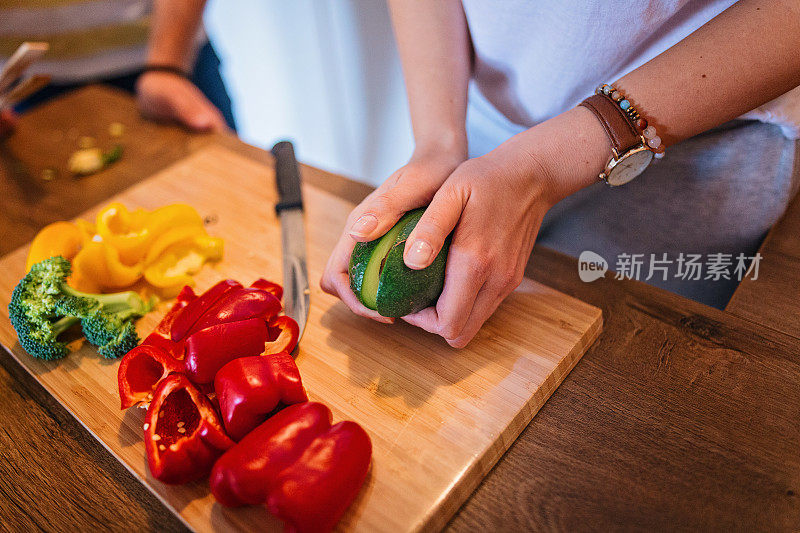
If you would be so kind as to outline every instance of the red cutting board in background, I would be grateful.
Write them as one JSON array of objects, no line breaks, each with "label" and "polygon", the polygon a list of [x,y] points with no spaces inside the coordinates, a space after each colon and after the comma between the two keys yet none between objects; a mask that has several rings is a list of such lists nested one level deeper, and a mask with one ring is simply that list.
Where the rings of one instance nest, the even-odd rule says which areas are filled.
[{"label": "red cutting board in background", "polygon": [[[353,315],[341,302],[319,290],[318,279],[353,204],[312,186],[304,186],[312,308],[297,360],[309,396],[332,407],[335,420],[352,419],[367,429],[374,446],[373,465],[365,486],[339,526],[344,531],[405,531],[436,530],[444,525],[537,412],[602,330],[601,310],[528,279],[504,302],[467,349],[453,350],[441,339],[405,324],[384,325]],[[6,313],[12,288],[24,274],[26,246],[0,259],[0,341],[96,438],[190,527],[201,532],[280,528],[263,507],[227,509],[215,503],[204,481],[174,488],[152,479],[147,471],[142,438],[143,410],[120,411],[116,380],[118,362],[102,359],[88,346],[60,361],[46,362],[32,358],[20,348]],[[131,207],[155,208],[173,202],[187,202],[216,221],[208,231],[225,239],[224,260],[204,269],[197,278],[197,289],[203,290],[222,278],[235,278],[247,284],[258,277],[281,281],[280,227],[273,208],[276,200],[273,169],[220,147],[211,145],[114,198]],[[140,333],[150,332],[170,303],[140,320]],[[96,209],[83,216],[93,220]]]}]

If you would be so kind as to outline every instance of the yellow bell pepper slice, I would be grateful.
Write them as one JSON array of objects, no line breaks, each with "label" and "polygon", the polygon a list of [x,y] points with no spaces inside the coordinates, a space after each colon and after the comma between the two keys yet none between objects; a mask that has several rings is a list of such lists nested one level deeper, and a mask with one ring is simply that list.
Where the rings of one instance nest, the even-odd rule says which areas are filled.
[{"label": "yellow bell pepper slice", "polygon": [[60,255],[70,260],[80,251],[83,241],[81,231],[77,225],[71,222],[62,221],[47,225],[37,234],[31,244],[26,263],[26,271],[29,271],[34,264],[54,256]]},{"label": "yellow bell pepper slice", "polygon": [[101,243],[105,257],[106,267],[108,276],[102,283],[103,286],[110,289],[116,289],[129,286],[142,277],[142,264],[137,264],[130,266],[123,264],[120,258],[120,253],[115,247],[111,246],[106,242]]},{"label": "yellow bell pepper slice", "polygon": [[223,243],[222,239],[203,235],[199,235],[191,239],[178,242],[170,246],[144,269],[144,278],[152,285],[161,289],[171,289],[178,286],[193,285],[192,275],[198,272],[206,261],[213,260],[218,260],[222,257]]},{"label": "yellow bell pepper slice", "polygon": [[104,241],[118,250],[121,261],[129,265],[139,262],[146,252],[151,240],[151,235],[145,224],[147,219],[142,212],[135,211],[131,212],[122,204],[114,201],[98,213],[96,221],[97,232]]},{"label": "yellow bell pepper slice", "polygon": [[150,247],[144,259],[144,264],[149,265],[161,256],[164,251],[176,244],[185,241],[192,241],[194,238],[205,235],[205,231],[203,227],[189,225],[172,228],[168,230],[157,237]]},{"label": "yellow bell pepper slice", "polygon": [[[85,290],[80,287],[91,287],[102,290],[109,289],[119,289],[135,283],[142,275],[142,269],[140,265],[128,266],[123,264],[120,260],[118,251],[113,247],[102,241],[98,242],[93,241],[86,244],[76,256],[73,261],[73,274],[69,284],[80,290]],[[82,286],[77,288],[76,284]]]},{"label": "yellow bell pepper slice", "polygon": [[184,226],[190,226],[203,230],[203,220],[194,208],[186,204],[176,203],[159,208],[151,212],[140,208],[130,212],[124,205],[118,202],[110,204],[97,215],[97,231],[103,240],[119,251],[121,261],[127,265],[135,265],[142,260],[155,240],[162,234],[172,228]]},{"label": "yellow bell pepper slice", "polygon": [[89,241],[72,260],[72,273],[68,281],[69,285],[80,291],[92,293],[98,293],[102,292],[102,288],[101,280],[105,279],[108,275],[105,260],[105,256],[101,243]]},{"label": "yellow bell pepper slice", "polygon": [[28,266],[54,255],[61,255],[72,261],[73,273],[68,281],[72,287],[87,292],[100,292],[125,288],[137,283],[143,287],[149,286],[160,293],[177,293],[184,285],[193,283],[191,276],[199,271],[205,261],[221,259],[223,240],[207,236],[202,219],[195,209],[186,204],[172,204],[150,211],[140,208],[130,211],[122,203],[114,202],[103,208],[97,216],[95,223],[79,219],[74,222],[58,222],[44,228],[33,241],[28,257]]},{"label": "yellow bell pepper slice", "polygon": [[171,228],[179,226],[196,226],[202,228],[204,225],[203,219],[193,207],[187,204],[181,203],[174,203],[159,208],[149,213],[150,218],[147,225],[153,235],[157,236]]},{"label": "yellow bell pepper slice", "polygon": [[97,234],[96,224],[83,219],[78,219],[74,222],[79,229],[81,235],[82,245],[83,247],[89,242],[94,241]]}]

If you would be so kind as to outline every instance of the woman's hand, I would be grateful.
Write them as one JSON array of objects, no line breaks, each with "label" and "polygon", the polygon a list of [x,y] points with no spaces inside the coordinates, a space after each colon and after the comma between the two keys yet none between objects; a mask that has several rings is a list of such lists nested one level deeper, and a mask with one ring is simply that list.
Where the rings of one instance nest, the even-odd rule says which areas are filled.
[{"label": "woman's hand", "polygon": [[386,323],[392,323],[393,319],[384,317],[362,305],[350,288],[348,272],[350,256],[357,241],[365,242],[373,240],[385,234],[400,218],[405,212],[428,204],[448,177],[466,158],[466,141],[458,141],[451,147],[428,147],[417,150],[409,162],[397,171],[355,208],[347,219],[344,231],[330,257],[320,282],[321,287],[325,292],[337,296],[357,314]]},{"label": "woman's hand", "polygon": [[439,252],[447,235],[454,231],[447,261],[444,289],[435,306],[402,318],[407,322],[442,336],[453,347],[465,347],[499,305],[520,283],[544,215],[556,203],[570,194],[594,182],[610,152],[610,146],[598,121],[584,108],[576,108],[513,137],[488,154],[465,162],[444,182],[406,242],[404,259],[407,266],[416,269],[428,267]]},{"label": "woman's hand", "polygon": [[586,108],[576,108],[511,138],[488,155],[455,164],[458,158],[437,159],[415,158],[354,209],[347,222],[349,230],[339,241],[329,261],[321,282],[323,290],[338,296],[357,314],[385,322],[393,321],[363,307],[349,287],[348,264],[355,241],[369,241],[381,236],[408,210],[430,204],[406,242],[404,254],[405,265],[415,269],[425,268],[433,261],[448,235],[453,232],[446,268],[444,289],[435,306],[402,318],[407,322],[439,335],[454,347],[463,347],[469,342],[503,299],[519,285],[543,217],[549,208],[564,197],[595,182],[610,153],[610,145],[599,122]]},{"label": "woman's hand", "polygon": [[407,322],[439,335],[454,347],[463,347],[472,339],[486,319],[492,314],[503,299],[521,283],[525,266],[544,215],[554,202],[549,193],[547,169],[531,155],[511,152],[504,146],[485,156],[470,160],[459,166],[441,187],[406,242],[404,261],[409,268],[420,269],[429,266],[440,250],[446,237],[454,230],[447,260],[444,289],[435,306],[402,318]]},{"label": "woman's hand", "polygon": [[220,112],[191,81],[173,73],[152,71],[143,73],[138,80],[136,85],[137,101],[140,110],[144,116],[156,120],[177,122],[193,131],[224,131],[228,129],[225,120]]}]

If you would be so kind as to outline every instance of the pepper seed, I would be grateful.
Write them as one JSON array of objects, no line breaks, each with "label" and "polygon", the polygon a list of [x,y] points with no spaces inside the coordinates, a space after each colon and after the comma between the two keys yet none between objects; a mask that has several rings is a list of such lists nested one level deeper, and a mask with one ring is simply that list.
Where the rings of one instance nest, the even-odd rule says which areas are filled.
[{"label": "pepper seed", "polygon": [[162,444],[160,445],[158,446],[160,447],[158,447],[160,451],[165,451],[166,447]]},{"label": "pepper seed", "polygon": [[154,436],[153,434],[152,440],[157,441],[159,441],[161,439],[160,435],[156,434]]},{"label": "pepper seed", "polygon": [[179,429],[178,427],[178,432],[182,434],[186,433],[186,429],[182,427],[180,427]]}]

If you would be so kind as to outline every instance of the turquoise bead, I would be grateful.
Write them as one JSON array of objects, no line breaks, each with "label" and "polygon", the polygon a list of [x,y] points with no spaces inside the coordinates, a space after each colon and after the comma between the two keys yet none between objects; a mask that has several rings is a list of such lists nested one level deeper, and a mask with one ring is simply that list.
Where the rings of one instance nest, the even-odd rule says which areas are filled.
[{"label": "turquoise bead", "polygon": [[619,102],[619,104],[621,109],[623,110],[627,110],[631,105],[629,101],[625,99]]}]

